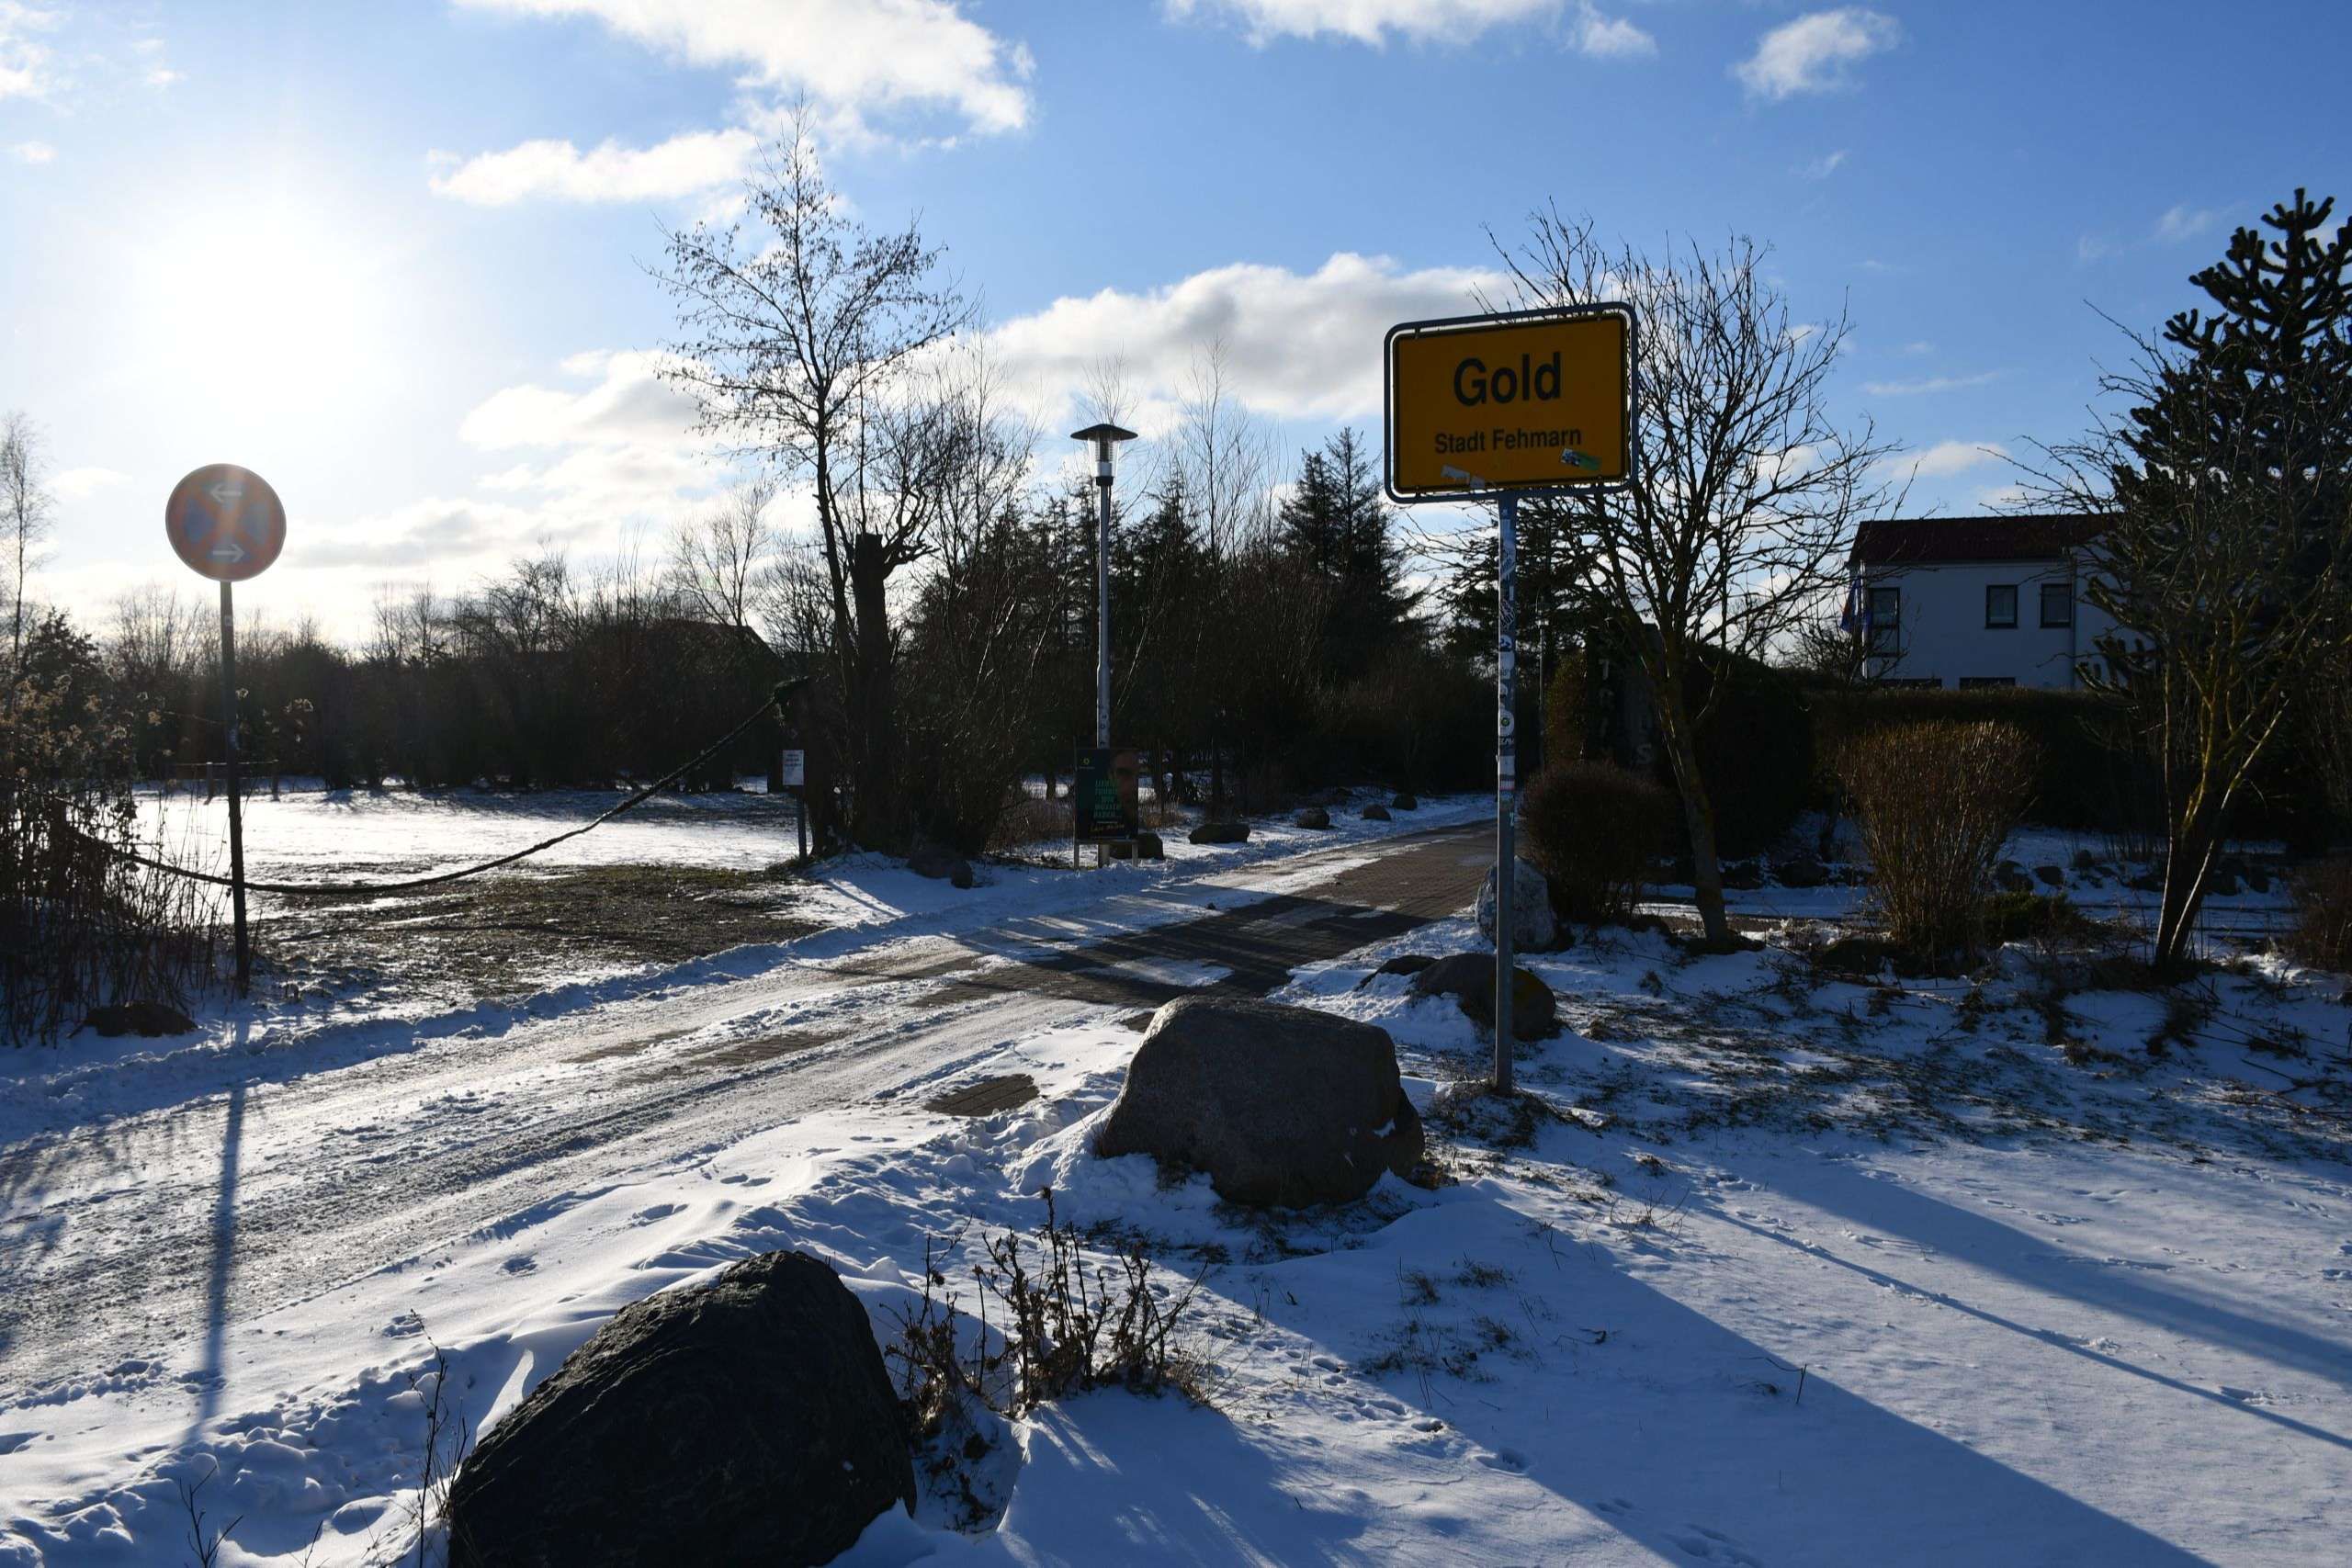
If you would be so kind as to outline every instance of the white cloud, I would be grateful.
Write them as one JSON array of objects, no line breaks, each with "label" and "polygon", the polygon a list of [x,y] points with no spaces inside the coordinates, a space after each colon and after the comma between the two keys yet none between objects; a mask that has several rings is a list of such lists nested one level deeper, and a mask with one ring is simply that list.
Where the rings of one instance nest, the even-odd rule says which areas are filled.
[{"label": "white cloud", "polygon": [[33,36],[54,28],[62,14],[57,10],[36,7],[15,0],[0,0],[0,101],[17,96],[42,100],[50,96],[60,83],[52,72],[53,51]]},{"label": "white cloud", "polygon": [[2154,231],[2154,237],[2159,243],[2177,243],[2197,237],[2211,228],[2220,216],[2215,210],[2207,209],[2191,209],[2185,204],[2177,204],[2160,217]]},{"label": "white cloud", "polygon": [[1948,440],[1934,445],[1914,457],[1907,467],[1915,477],[1933,479],[1948,478],[1989,462],[2006,460],[2009,455],[2006,448],[1996,443],[1973,443]]},{"label": "white cloud", "polygon": [[1824,180],[1845,164],[1850,154],[1847,150],[1840,149],[1810,162],[1799,170],[1802,176],[1810,180]]},{"label": "white cloud", "polygon": [[56,155],[56,148],[46,142],[35,140],[14,144],[7,149],[9,156],[19,163],[30,165],[45,164],[53,161]]},{"label": "white cloud", "polygon": [[1906,381],[1873,381],[1866,383],[1862,389],[1869,396],[1894,397],[1930,394],[1985,385],[1998,378],[2003,372],[1994,370],[1956,377],[1939,376]]},{"label": "white cloud", "polygon": [[1755,54],[1732,68],[1752,96],[1777,102],[1800,94],[1826,92],[1851,85],[1851,69],[1861,61],[1895,46],[1901,39],[1901,28],[1894,18],[1863,6],[1846,6],[1805,15],[1768,31],[1759,40]]},{"label": "white cloud", "polygon": [[434,153],[434,160],[451,171],[430,179],[434,194],[479,205],[500,206],[536,197],[579,202],[658,200],[705,191],[741,178],[749,167],[759,144],[750,131],[731,129],[723,131],[684,133],[646,149],[628,149],[609,141],[584,153],[569,141],[539,140],[458,163],[450,153]]},{"label": "white cloud", "polygon": [[1221,344],[1228,391],[1248,407],[1276,418],[1340,420],[1371,417],[1380,409],[1383,333],[1399,321],[1464,313],[1475,308],[1475,296],[1503,294],[1508,280],[1490,269],[1441,268],[1404,271],[1389,259],[1340,253],[1310,275],[1275,266],[1238,264],[1204,271],[1144,294],[1108,289],[1089,297],[1060,298],[1041,311],[1004,322],[988,334],[990,357],[1012,378],[1057,398],[1087,383],[1096,366],[1118,359],[1133,393],[1147,405],[1182,399],[1199,356],[1213,344]]},{"label": "white cloud", "polygon": [[77,501],[99,491],[129,482],[130,475],[101,467],[83,467],[60,471],[51,479],[50,487],[62,500]]},{"label": "white cloud", "polygon": [[749,70],[749,83],[786,95],[804,95],[821,108],[853,116],[876,108],[944,107],[959,115],[973,130],[1000,133],[1027,125],[1033,106],[1023,82],[1033,70],[1029,53],[966,17],[956,0],[459,0],[476,7],[541,17],[594,17],[622,36],[699,67]]},{"label": "white cloud", "polygon": [[480,481],[485,490],[547,497],[547,516],[558,519],[673,516],[718,480],[717,440],[693,432],[697,412],[692,396],[660,377],[664,356],[641,351],[595,352],[572,355],[560,367],[568,376],[593,383],[577,390],[527,384],[503,389],[474,408],[459,424],[460,440],[483,452],[526,452],[531,456]]},{"label": "white cloud", "polygon": [[166,87],[185,79],[183,73],[171,68],[159,66],[148,70],[143,79],[147,85],[158,88]]},{"label": "white cloud", "polygon": [[1607,17],[1589,3],[1579,4],[1571,32],[1579,52],[1597,58],[1633,58],[1655,55],[1658,50],[1653,36],[1625,18]]},{"label": "white cloud", "polygon": [[1656,39],[1628,20],[1605,15],[1589,0],[1166,0],[1169,12],[1181,19],[1209,12],[1237,18],[1252,44],[1263,45],[1278,38],[1340,37],[1379,48],[1392,36],[1418,42],[1469,42],[1498,27],[1566,19],[1566,39],[1580,51],[1598,58],[1655,54]]}]

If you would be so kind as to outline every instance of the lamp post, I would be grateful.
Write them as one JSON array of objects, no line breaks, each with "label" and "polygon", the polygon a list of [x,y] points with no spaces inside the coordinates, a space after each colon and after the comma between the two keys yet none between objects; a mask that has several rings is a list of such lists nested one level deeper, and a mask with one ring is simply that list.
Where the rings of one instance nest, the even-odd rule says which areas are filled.
[{"label": "lamp post", "polygon": [[1072,438],[1091,445],[1095,463],[1098,502],[1098,652],[1096,676],[1096,747],[1104,750],[1110,747],[1111,685],[1110,681],[1110,603],[1109,596],[1110,543],[1114,454],[1117,444],[1136,438],[1136,433],[1106,422],[1072,433]]}]

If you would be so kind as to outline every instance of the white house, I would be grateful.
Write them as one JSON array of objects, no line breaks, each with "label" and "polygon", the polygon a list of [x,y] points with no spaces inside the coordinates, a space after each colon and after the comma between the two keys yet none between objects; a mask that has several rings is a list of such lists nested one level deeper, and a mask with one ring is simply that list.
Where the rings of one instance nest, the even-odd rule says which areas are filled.
[{"label": "white house", "polygon": [[1850,554],[1849,616],[1859,621],[1868,640],[1867,675],[1882,684],[1955,688],[1996,686],[2066,689],[2080,685],[2079,664],[2096,657],[2095,639],[2114,623],[2080,597],[2084,547],[2098,529],[2096,518],[2041,515],[1894,520],[1863,523]]}]

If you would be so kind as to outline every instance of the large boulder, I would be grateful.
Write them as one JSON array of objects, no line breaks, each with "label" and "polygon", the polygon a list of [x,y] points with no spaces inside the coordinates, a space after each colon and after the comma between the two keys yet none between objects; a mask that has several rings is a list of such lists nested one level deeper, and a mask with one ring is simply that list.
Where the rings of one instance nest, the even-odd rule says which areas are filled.
[{"label": "large boulder", "polygon": [[1386,807],[1374,803],[1365,807],[1360,814],[1363,820],[1385,821],[1392,820],[1392,814]]},{"label": "large boulder", "polygon": [[1775,880],[1782,886],[1792,889],[1814,889],[1825,886],[1829,880],[1829,870],[1819,855],[1807,851],[1801,851],[1794,854],[1774,860],[1772,868]]},{"label": "large boulder", "polygon": [[916,1485],[904,1426],[865,1309],[825,1263],[802,1252],[773,1252],[731,1265],[706,1288],[666,1291],[626,1308],[488,1432],[457,1474],[448,1505],[451,1568],[554,1568],[577,1564],[824,1563],[850,1548],[872,1521],[896,1503],[912,1511]]},{"label": "large boulder", "polygon": [[[1551,904],[1547,880],[1536,867],[1515,856],[1511,919],[1514,948],[1521,951],[1547,951],[1555,945],[1557,938],[1556,923]],[[1496,872],[1490,868],[1483,881],[1476,903],[1476,919],[1481,934],[1490,943],[1495,941]]]},{"label": "large boulder", "polygon": [[968,861],[952,850],[938,846],[926,846],[916,851],[908,860],[909,869],[924,877],[936,880],[948,880],[956,888],[967,889],[974,886],[974,874]]},{"label": "large boulder", "polygon": [[1191,829],[1187,841],[1194,845],[1230,845],[1246,841],[1250,833],[1249,823],[1231,821],[1211,821],[1203,823]]},{"label": "large boulder", "polygon": [[[1415,976],[1410,987],[1418,996],[1451,996],[1465,1016],[1489,1031],[1495,1024],[1496,959],[1492,953],[1466,953],[1442,958]],[[1546,984],[1525,968],[1513,964],[1512,1033],[1516,1040],[1530,1042],[1551,1038],[1560,1032],[1555,999]]]},{"label": "large boulder", "polygon": [[1206,1172],[1218,1196],[1237,1203],[1293,1208],[1361,1199],[1385,1170],[1409,1177],[1424,1156],[1420,1119],[1402,1090],[1392,1042],[1379,1027],[1311,1010],[1241,998],[1184,997],[1160,1008],[1129,1066],[1125,1085],[1094,1144],[1098,1156],[1150,1154],[1167,1169]]},{"label": "large boulder", "polygon": [[1419,804],[1417,796],[1409,791],[1398,791],[1390,803],[1394,809],[1402,810],[1417,810]]},{"label": "large boulder", "polygon": [[1299,811],[1295,818],[1295,825],[1301,829],[1320,830],[1329,829],[1331,825],[1328,810],[1320,806],[1307,807]]},{"label": "large boulder", "polygon": [[1165,859],[1163,841],[1157,833],[1146,830],[1137,832],[1135,839],[1135,856],[1139,861],[1161,861]]}]

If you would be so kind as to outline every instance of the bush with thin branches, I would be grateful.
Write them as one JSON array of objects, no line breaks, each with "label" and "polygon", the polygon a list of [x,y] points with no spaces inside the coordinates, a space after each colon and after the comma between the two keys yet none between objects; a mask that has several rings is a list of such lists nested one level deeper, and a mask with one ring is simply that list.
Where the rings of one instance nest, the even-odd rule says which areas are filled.
[{"label": "bush with thin branches", "polygon": [[1894,727],[1860,737],[1844,749],[1836,770],[1859,821],[1862,841],[1872,863],[1871,901],[1895,946],[1934,963],[1974,953],[1985,939],[1984,900],[2001,849],[2029,804],[2036,761],[2033,742],[2015,726],[1988,721],[1961,724],[1924,723]]},{"label": "bush with thin branches", "polygon": [[1671,794],[1650,779],[1603,762],[1552,763],[1540,772],[1525,792],[1520,809],[1530,861],[1545,874],[1555,912],[1565,919],[1586,923],[1620,923],[1631,919],[1654,857],[1666,848],[1673,826],[1675,804]]}]

